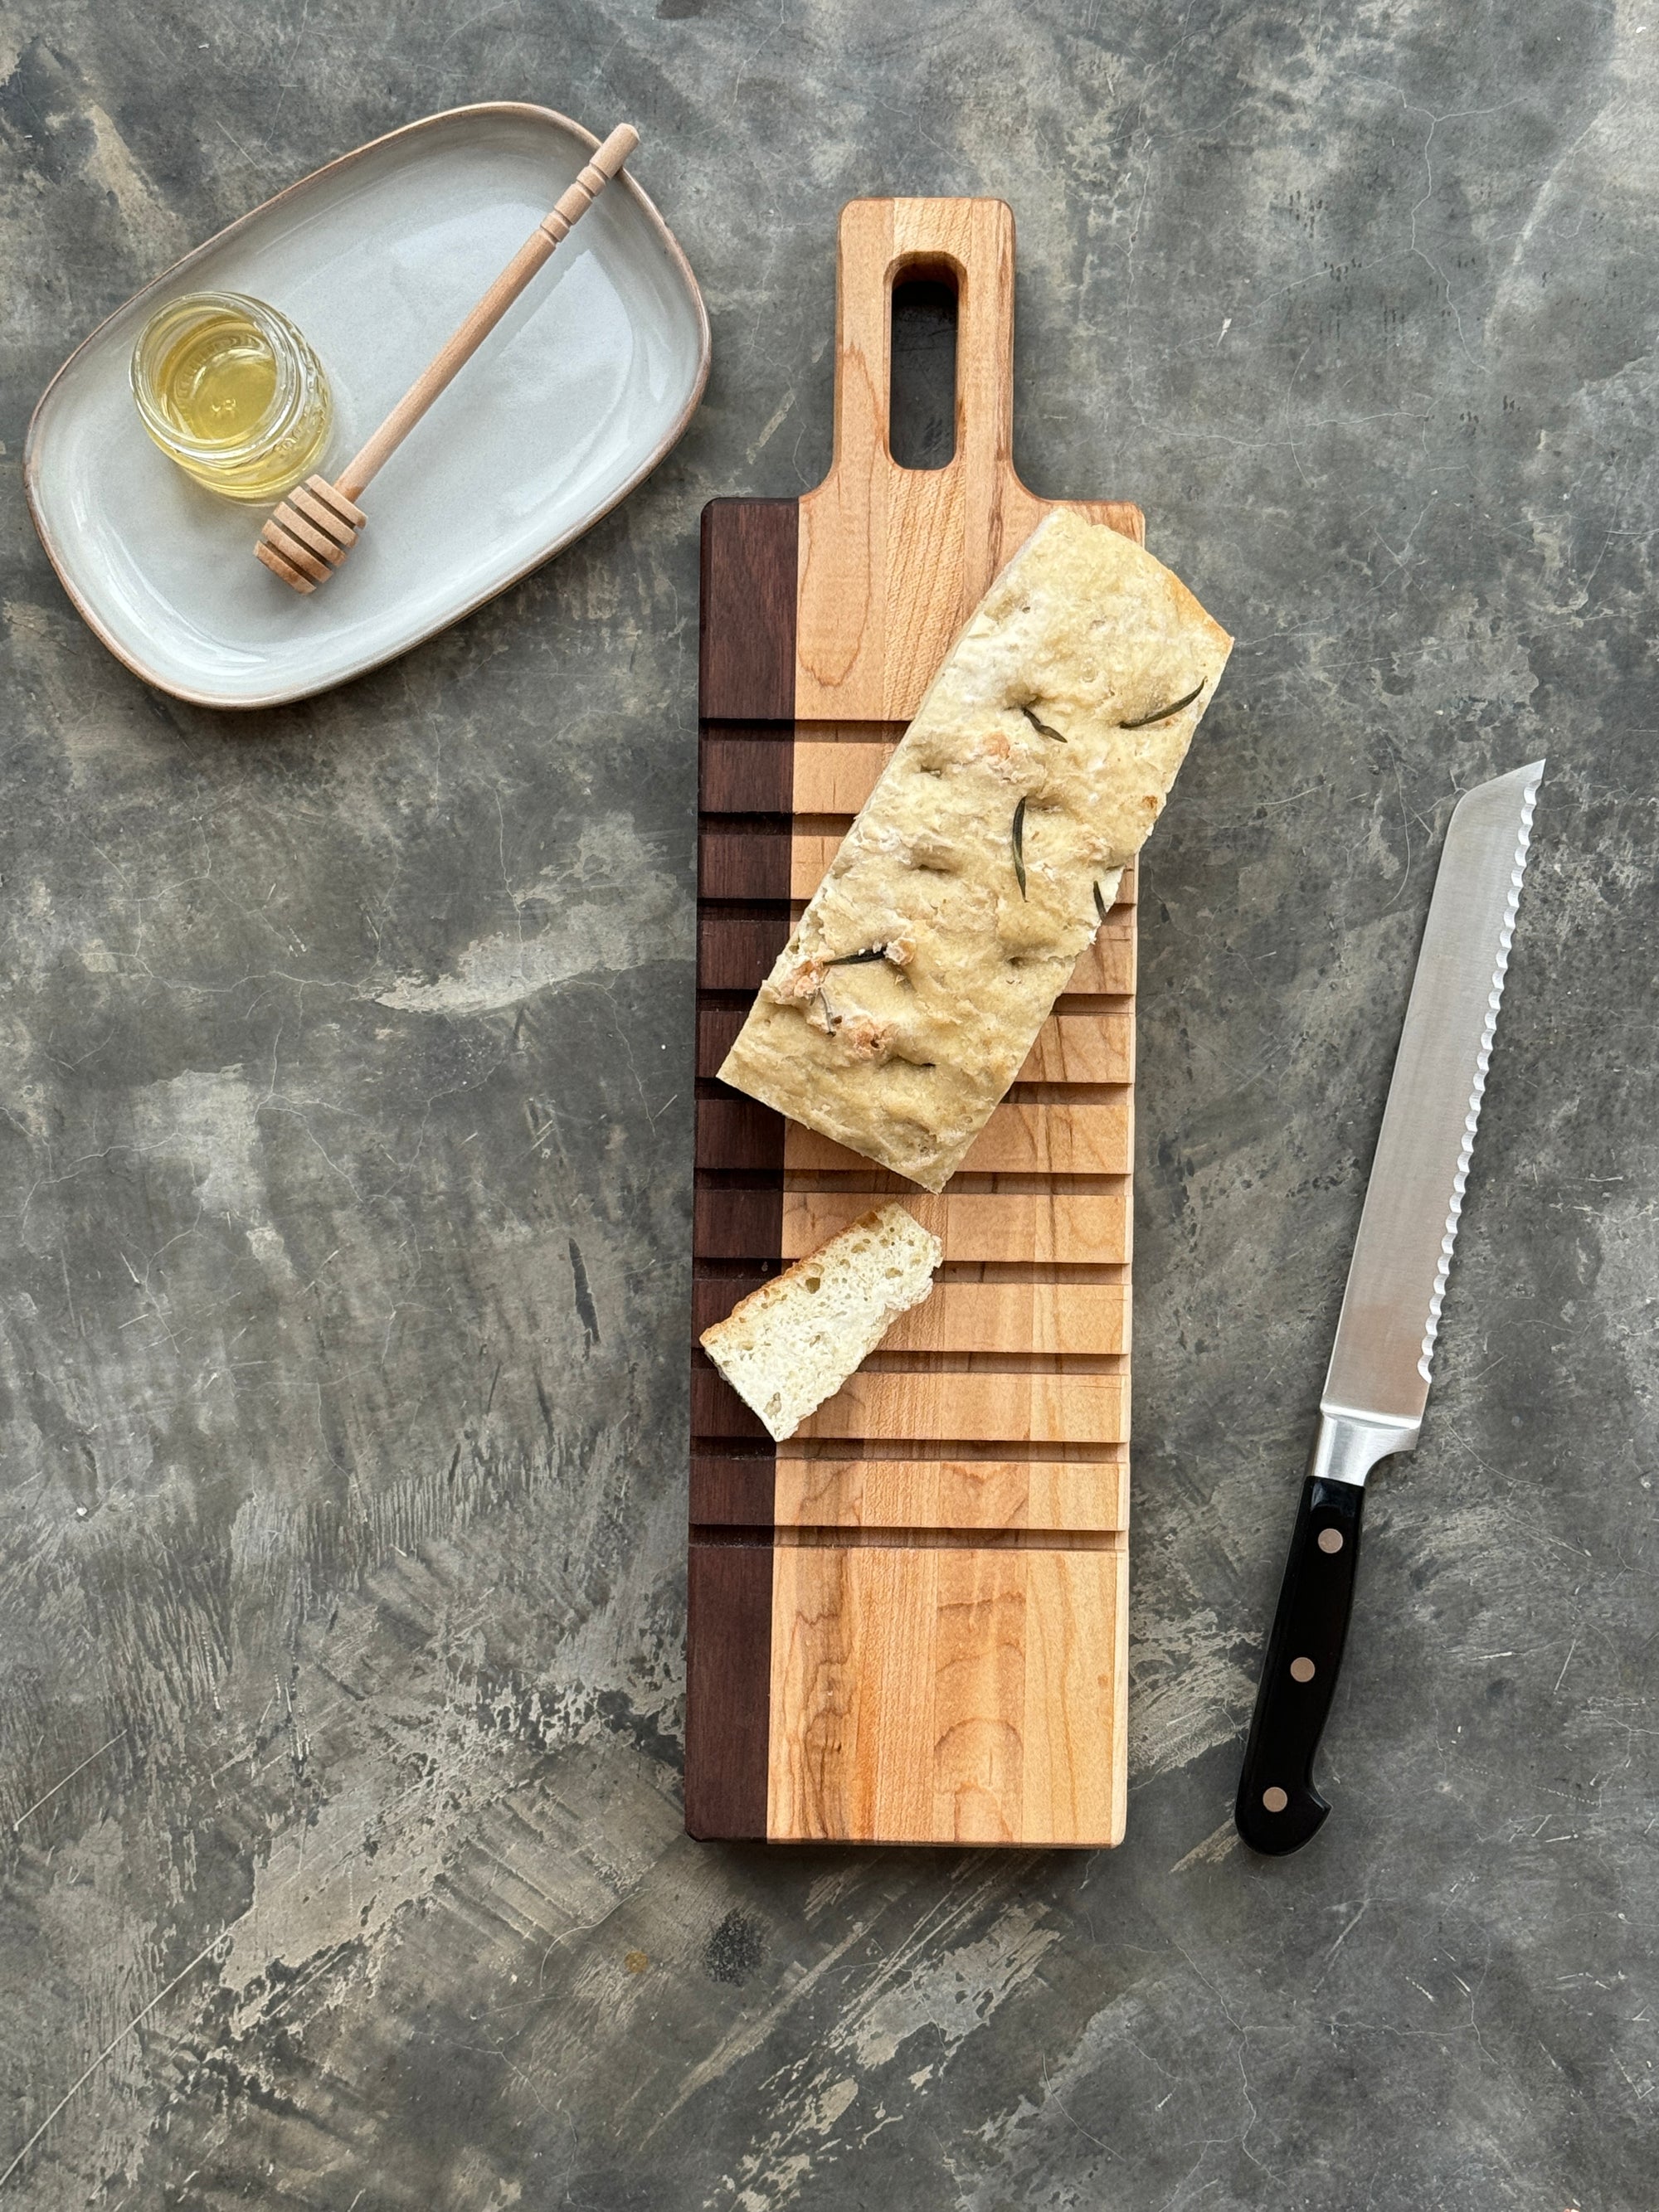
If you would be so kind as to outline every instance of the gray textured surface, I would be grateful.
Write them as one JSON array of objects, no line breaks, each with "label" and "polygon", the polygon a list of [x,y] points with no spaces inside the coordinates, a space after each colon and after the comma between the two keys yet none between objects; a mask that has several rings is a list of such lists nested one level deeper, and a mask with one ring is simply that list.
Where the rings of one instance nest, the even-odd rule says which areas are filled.
[{"label": "gray textured surface", "polygon": [[[1654,2203],[1654,1348],[1653,528],[1659,13],[1528,0],[1520,8],[67,0],[1,12],[6,810],[0,825],[0,2202],[132,2208],[1638,2208]],[[1147,867],[1138,1204],[1133,1793],[1128,1842],[1109,1857],[723,1852],[679,1832],[696,513],[713,492],[793,493],[828,462],[832,236],[839,205],[861,191],[998,192],[1020,226],[1020,458],[1041,490],[1139,498],[1152,540],[1240,636]],[[481,96],[526,96],[646,133],[639,166],[704,282],[716,336],[707,404],[662,471],[575,550],[428,649],[319,702],[258,720],[219,720],[146,694],[82,629],[23,516],[21,434],[35,392],[83,331],[178,251],[335,151],[421,112]],[[1352,1663],[1327,1746],[1337,1814],[1301,1859],[1252,1863],[1225,1824],[1260,1641],[1292,1503],[1438,835],[1458,788],[1547,750],[1551,764],[1440,1358],[1428,1435],[1374,1493]]]}]

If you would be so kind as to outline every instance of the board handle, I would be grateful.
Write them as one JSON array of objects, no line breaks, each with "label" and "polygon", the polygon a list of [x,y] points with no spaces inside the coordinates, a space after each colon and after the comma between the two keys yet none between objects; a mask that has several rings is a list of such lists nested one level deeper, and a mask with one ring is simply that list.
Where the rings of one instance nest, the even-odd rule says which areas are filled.
[{"label": "board handle", "polygon": [[856,199],[842,209],[838,240],[834,471],[884,470],[911,477],[893,460],[890,441],[892,296],[896,282],[932,276],[951,283],[957,292],[956,444],[952,459],[938,475],[1012,470],[1015,219],[1007,204],[996,198]]}]

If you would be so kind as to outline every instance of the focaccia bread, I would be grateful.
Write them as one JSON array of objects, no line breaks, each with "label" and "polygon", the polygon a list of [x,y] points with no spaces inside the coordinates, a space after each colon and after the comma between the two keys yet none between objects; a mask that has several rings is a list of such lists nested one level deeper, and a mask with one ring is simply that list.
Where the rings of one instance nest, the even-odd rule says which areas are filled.
[{"label": "focaccia bread", "polygon": [[956,645],[759,994],[720,1073],[723,1081],[930,1189],[942,1189],[1016,1076],[1054,1000],[1115,898],[1120,873],[1153,826],[1233,642],[1171,572],[1121,533],[1057,510],[1005,568]]},{"label": "focaccia bread", "polygon": [[944,1251],[940,1242],[899,1204],[889,1203],[870,1211],[738,1303],[727,1317],[706,1330],[699,1340],[713,1361],[777,1441],[784,1440],[853,1374],[898,1316],[928,1297]]}]

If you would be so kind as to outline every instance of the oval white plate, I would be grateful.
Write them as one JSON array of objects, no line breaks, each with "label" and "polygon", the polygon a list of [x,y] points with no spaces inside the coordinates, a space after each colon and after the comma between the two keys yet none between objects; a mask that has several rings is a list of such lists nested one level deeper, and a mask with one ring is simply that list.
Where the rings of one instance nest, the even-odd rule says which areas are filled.
[{"label": "oval white plate", "polygon": [[278,307],[306,332],[325,365],[336,398],[336,427],[321,468],[331,476],[356,450],[589,158],[596,138],[562,116],[536,106],[493,102],[439,113],[374,141],[305,178],[194,250],[100,325],[57,374],[34,411],[25,453],[25,484],[40,538],[78,610],[108,647],[147,682],[196,704],[263,708],[307,696],[384,662],[449,624],[568,543],[616,504],[671,449],[695,410],[708,373],[708,323],[691,270],[652,203],[625,171],[606,191],[362,496],[368,525],[346,564],[311,598],[301,599],[258,564],[252,551],[264,510],[227,501],[195,485],[152,445],[139,423],[127,376],[137,332],[161,298],[198,288],[246,291]]}]

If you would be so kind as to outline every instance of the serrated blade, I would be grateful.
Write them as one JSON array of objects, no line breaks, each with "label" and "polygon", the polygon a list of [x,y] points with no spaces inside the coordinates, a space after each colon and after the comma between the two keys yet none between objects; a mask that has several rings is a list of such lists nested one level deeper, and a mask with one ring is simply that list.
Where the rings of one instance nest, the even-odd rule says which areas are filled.
[{"label": "serrated blade", "polygon": [[1416,1429],[1423,1415],[1431,1377],[1431,1361],[1504,985],[1543,760],[1468,792],[1454,810],[1443,849],[1321,1403],[1326,1413]]}]

